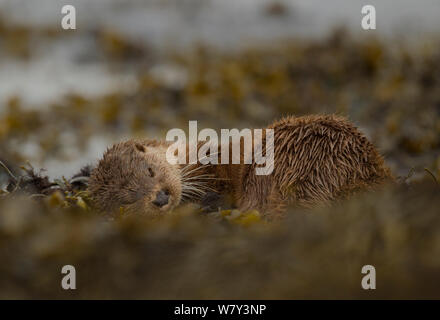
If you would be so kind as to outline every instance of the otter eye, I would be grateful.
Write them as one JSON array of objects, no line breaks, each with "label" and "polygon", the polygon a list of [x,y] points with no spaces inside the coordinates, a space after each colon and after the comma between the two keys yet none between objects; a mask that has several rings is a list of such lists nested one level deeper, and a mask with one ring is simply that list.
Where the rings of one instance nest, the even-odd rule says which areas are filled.
[{"label": "otter eye", "polygon": [[149,173],[151,177],[154,177],[155,175],[154,171],[150,168],[148,168]]},{"label": "otter eye", "polygon": [[139,143],[136,143],[135,146],[137,150],[141,152],[145,152],[145,149],[143,145]]}]

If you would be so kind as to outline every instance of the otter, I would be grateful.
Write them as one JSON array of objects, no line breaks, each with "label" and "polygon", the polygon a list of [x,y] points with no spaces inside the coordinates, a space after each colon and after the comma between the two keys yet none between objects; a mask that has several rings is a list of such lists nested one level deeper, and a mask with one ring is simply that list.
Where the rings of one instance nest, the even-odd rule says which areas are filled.
[{"label": "otter", "polygon": [[[286,117],[272,124],[267,128],[274,129],[274,169],[270,175],[255,175],[255,168],[259,165],[254,162],[235,164],[204,165],[200,163],[183,165],[169,163],[165,155],[170,143],[156,140],[130,140],[118,143],[107,149],[97,166],[91,173],[89,188],[92,198],[99,209],[108,212],[114,212],[122,207],[127,212],[147,214],[153,216],[160,216],[184,202],[201,202],[213,194],[225,196],[230,195],[233,206],[243,211],[254,209],[259,211],[266,217],[276,217],[284,214],[287,205],[291,204],[303,207],[310,207],[329,203],[334,200],[346,198],[362,190],[371,189],[394,179],[383,158],[372,144],[358,129],[345,118],[334,115],[310,115],[299,117]],[[241,147],[241,161],[246,156]]]}]

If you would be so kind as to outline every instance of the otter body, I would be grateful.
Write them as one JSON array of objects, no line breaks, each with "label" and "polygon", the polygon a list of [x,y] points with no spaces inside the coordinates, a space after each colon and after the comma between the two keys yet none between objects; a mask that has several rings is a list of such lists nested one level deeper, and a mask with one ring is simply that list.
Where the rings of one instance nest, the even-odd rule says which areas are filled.
[{"label": "otter body", "polygon": [[[222,195],[230,194],[234,205],[242,210],[256,209],[268,216],[275,216],[283,212],[288,203],[308,207],[326,203],[333,200],[347,197],[358,191],[374,187],[392,179],[390,171],[385,165],[382,157],[364,135],[357,130],[352,124],[343,117],[314,115],[301,117],[287,117],[272,124],[268,128],[274,129],[274,169],[270,175],[255,175],[256,163],[243,164],[244,155],[241,147],[241,164],[204,165],[199,163],[192,165],[172,165],[167,162],[165,155],[169,143],[150,140],[139,141],[131,140],[117,144],[108,149],[91,176],[89,189],[99,208],[108,212],[123,206],[133,211],[158,214],[168,211],[184,201],[200,201],[206,194],[215,193]],[[262,149],[265,150],[264,139]]]}]

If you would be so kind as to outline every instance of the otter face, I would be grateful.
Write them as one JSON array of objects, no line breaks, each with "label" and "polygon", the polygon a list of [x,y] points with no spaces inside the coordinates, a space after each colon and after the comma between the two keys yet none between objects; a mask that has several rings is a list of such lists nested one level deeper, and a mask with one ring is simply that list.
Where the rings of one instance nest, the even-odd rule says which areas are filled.
[{"label": "otter face", "polygon": [[89,190],[94,201],[101,210],[111,213],[123,208],[125,212],[132,214],[143,214],[153,216],[158,216],[174,208],[180,203],[182,195],[182,187],[179,167],[169,164],[165,157],[167,146],[159,142],[154,141],[128,141],[116,144],[105,152],[97,167],[92,173],[89,184]]}]

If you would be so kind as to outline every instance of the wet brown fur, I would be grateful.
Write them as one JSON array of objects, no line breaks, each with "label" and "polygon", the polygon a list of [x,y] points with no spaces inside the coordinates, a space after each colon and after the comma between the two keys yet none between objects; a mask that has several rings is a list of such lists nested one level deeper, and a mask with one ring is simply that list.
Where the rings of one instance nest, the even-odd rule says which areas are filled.
[{"label": "wet brown fur", "polygon": [[[212,191],[222,194],[230,194],[234,204],[241,210],[257,209],[271,218],[283,212],[286,205],[290,203],[307,207],[323,204],[336,199],[346,198],[359,191],[374,187],[392,180],[392,176],[382,157],[364,135],[344,118],[332,115],[312,115],[301,117],[287,117],[274,123],[268,127],[274,129],[274,169],[271,175],[259,176],[255,174],[256,164],[232,164],[204,165],[200,164],[183,166],[169,164],[164,157],[168,143],[151,140],[137,141],[132,140],[112,146],[104,155],[91,177],[90,190],[98,206],[104,210],[110,210],[120,206],[127,206],[133,210],[157,212],[156,208],[150,204],[157,189],[166,187],[171,191],[173,202],[159,213],[166,211],[178,205],[182,198],[182,190],[186,190],[188,182],[194,183],[204,192]],[[154,167],[155,171],[161,172],[160,178],[152,179],[146,174],[148,167]],[[203,197],[197,194],[189,197],[189,201],[198,201]],[[139,153],[143,146],[147,150]],[[265,147],[263,138],[263,151]]]},{"label": "wet brown fur", "polygon": [[[105,152],[103,157],[99,162],[97,168],[93,170],[90,179],[89,190],[97,207],[108,213],[112,213],[123,207],[125,213],[145,213],[153,216],[157,216],[171,209],[181,202],[180,173],[177,168],[170,166],[165,157],[165,152],[168,147],[167,143],[154,140],[130,140],[113,145]],[[155,207],[152,202],[156,193],[161,190],[166,190],[170,195],[170,203],[162,208]]]},{"label": "wet brown fur", "polygon": [[356,192],[376,186],[392,180],[391,172],[386,166],[382,157],[364,135],[343,117],[333,116],[312,115],[297,118],[287,117],[274,123],[268,127],[274,129],[274,150],[275,160],[274,170],[270,176],[258,176],[254,175],[256,164],[243,168],[241,175],[242,187],[237,196],[240,208],[247,209],[256,207],[263,211],[281,212],[288,202],[308,207],[328,202],[337,199],[349,197]]}]

